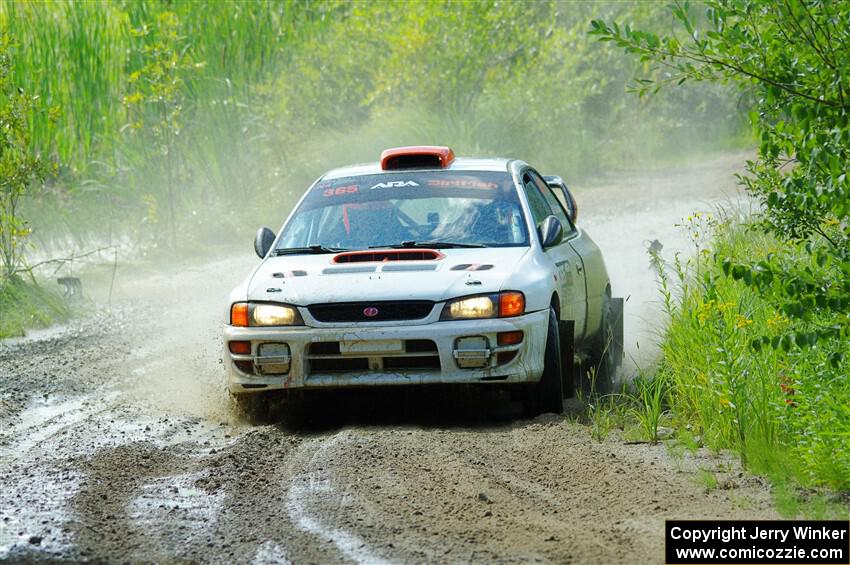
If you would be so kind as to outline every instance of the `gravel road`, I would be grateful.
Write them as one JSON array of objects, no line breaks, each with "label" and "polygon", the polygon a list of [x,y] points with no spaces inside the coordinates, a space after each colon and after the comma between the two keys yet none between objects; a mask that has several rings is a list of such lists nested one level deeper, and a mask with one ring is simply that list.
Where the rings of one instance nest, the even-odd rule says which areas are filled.
[{"label": "gravel road", "polygon": [[[224,393],[220,330],[227,293],[256,261],[248,241],[243,255],[187,268],[167,267],[156,273],[120,270],[113,305],[71,324],[0,343],[0,561],[29,562],[93,560],[99,562],[327,563],[452,562],[663,563],[663,520],[677,518],[775,518],[765,484],[740,472],[735,462],[701,452],[674,456],[667,445],[628,444],[615,433],[598,442],[573,414],[523,419],[509,400],[498,395],[450,395],[441,390],[364,392],[316,399],[310,406],[316,417],[296,429],[282,422],[254,426],[239,419]],[[739,169],[745,156],[731,155],[693,167],[622,176],[575,189],[581,207],[580,222],[603,247],[616,292],[628,296],[626,338],[632,369],[652,362],[657,318],[654,284],[644,248],[647,242],[658,238],[669,252],[688,249],[685,236],[673,225],[687,214],[736,197],[731,173]],[[719,487],[709,490],[697,479],[700,468],[716,475]]]}]

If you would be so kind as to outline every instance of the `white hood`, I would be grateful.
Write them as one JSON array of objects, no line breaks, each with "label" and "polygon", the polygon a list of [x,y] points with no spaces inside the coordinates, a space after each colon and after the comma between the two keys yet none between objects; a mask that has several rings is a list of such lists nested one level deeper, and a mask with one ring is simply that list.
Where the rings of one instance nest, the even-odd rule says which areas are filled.
[{"label": "white hood", "polygon": [[334,263],[332,254],[270,257],[259,266],[248,283],[247,296],[249,300],[284,302],[301,306],[318,303],[378,300],[427,300],[440,301],[460,296],[501,291],[508,276],[517,272],[517,265],[528,251],[528,246],[502,248],[448,249],[439,251],[446,257],[434,260]]}]

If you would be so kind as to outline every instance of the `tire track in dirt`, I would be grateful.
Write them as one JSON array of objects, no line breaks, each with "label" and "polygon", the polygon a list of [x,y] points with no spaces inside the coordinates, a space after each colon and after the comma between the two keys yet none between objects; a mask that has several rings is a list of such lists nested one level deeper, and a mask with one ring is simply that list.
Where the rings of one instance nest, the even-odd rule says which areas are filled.
[{"label": "tire track in dirt", "polygon": [[[117,393],[109,393],[96,400],[89,397],[78,397],[56,402],[36,403],[19,415],[20,423],[10,426],[0,434],[0,464],[23,458],[31,451],[60,434],[94,416],[113,409]],[[18,439],[13,444],[12,439]]]},{"label": "tire track in dirt", "polygon": [[392,427],[368,430],[346,430],[343,439],[329,443],[320,464],[325,480],[345,488],[343,496],[349,499],[347,511],[326,507],[322,519],[350,529],[372,547],[383,547],[386,558],[398,561],[458,562],[537,562],[616,563],[653,561],[663,555],[663,522],[664,518],[712,516],[737,517],[776,517],[759,483],[742,479],[735,485],[741,498],[747,500],[748,510],[730,504],[726,492],[701,493],[690,477],[697,462],[682,463],[691,472],[680,472],[671,464],[663,446],[629,446],[593,443],[584,428],[557,418],[510,424],[500,429],[417,429]]},{"label": "tire track in dirt", "polygon": [[[291,521],[301,530],[317,537],[321,540],[331,542],[343,556],[359,564],[385,565],[391,563],[377,554],[360,538],[349,531],[332,524],[340,522],[340,517],[347,513],[347,508],[354,505],[350,495],[338,492],[333,485],[328,468],[332,463],[328,452],[332,452],[341,444],[346,442],[349,434],[343,431],[317,442],[309,444],[309,451],[295,457],[296,462],[300,458],[303,462],[299,465],[294,465],[295,471],[290,478],[287,490],[286,510]],[[313,506],[320,506],[320,511],[315,511]]]}]

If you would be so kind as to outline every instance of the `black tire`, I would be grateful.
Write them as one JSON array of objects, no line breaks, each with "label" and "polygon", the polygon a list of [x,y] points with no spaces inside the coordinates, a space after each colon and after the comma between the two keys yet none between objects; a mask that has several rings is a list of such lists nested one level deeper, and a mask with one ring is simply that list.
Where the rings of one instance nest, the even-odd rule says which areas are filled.
[{"label": "black tire", "polygon": [[564,398],[571,398],[575,396],[577,385],[576,379],[577,375],[575,363],[575,322],[572,320],[559,320],[559,330],[563,394]]},{"label": "black tire", "polygon": [[593,391],[600,395],[613,394],[620,392],[621,381],[620,377],[623,353],[622,340],[622,299],[616,299],[606,296],[602,311],[602,322],[600,330],[594,341],[590,357],[590,367],[594,370]]},{"label": "black tire", "polygon": [[550,307],[546,345],[544,355],[544,370],[540,381],[532,385],[526,397],[525,405],[526,413],[531,416],[535,416],[541,413],[549,412],[559,414],[563,412],[564,406],[561,358],[559,331],[557,316],[553,308]]}]

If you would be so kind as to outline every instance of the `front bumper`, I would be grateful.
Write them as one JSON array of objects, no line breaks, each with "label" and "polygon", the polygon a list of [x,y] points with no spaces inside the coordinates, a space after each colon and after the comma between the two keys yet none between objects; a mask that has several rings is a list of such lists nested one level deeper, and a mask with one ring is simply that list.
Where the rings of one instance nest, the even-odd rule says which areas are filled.
[{"label": "front bumper", "polygon": [[[363,324],[357,327],[311,327],[307,326],[266,328],[224,326],[224,355],[230,391],[234,394],[296,388],[336,388],[396,385],[537,382],[542,374],[549,311],[540,311],[513,318],[459,321],[438,321],[415,325]],[[497,333],[523,331],[522,343],[498,346]],[[230,341],[250,341],[252,352],[241,355],[230,352]],[[486,344],[486,348],[457,351],[477,341]],[[288,365],[285,374],[262,374],[270,366],[277,372]],[[262,350],[276,350],[275,359],[263,358]],[[280,345],[270,346],[265,344],[287,344],[289,356],[281,354]],[[474,359],[479,359],[483,367],[463,368],[464,364],[475,363]],[[487,341],[465,339],[482,337]],[[401,350],[391,348],[400,342]]]}]

